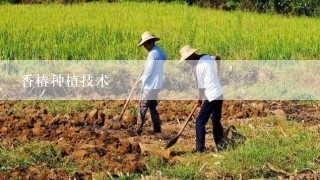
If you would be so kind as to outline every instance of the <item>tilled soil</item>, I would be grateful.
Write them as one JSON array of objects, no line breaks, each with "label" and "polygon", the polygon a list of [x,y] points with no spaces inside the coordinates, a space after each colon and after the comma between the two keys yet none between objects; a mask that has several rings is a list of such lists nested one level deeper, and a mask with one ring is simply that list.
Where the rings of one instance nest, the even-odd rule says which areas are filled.
[{"label": "tilled soil", "polygon": [[[143,172],[146,168],[142,161],[144,154],[141,154],[139,143],[140,139],[132,140],[126,130],[135,126],[137,119],[137,113],[133,113],[131,109],[127,110],[121,122],[117,121],[118,115],[111,109],[115,107],[122,108],[124,101],[106,101],[101,103],[97,108],[91,109],[85,112],[77,113],[72,112],[64,114],[47,111],[45,103],[30,104],[28,101],[2,101],[0,104],[0,139],[13,139],[22,143],[26,143],[36,141],[47,141],[54,142],[62,148],[64,156],[77,159],[80,163],[79,173],[72,174],[72,177],[84,178],[91,177],[93,170],[87,168],[88,161],[105,159],[105,163],[100,163],[98,167],[113,174],[120,172]],[[223,121],[256,117],[265,117],[273,115],[280,118],[301,122],[316,123],[320,122],[320,102],[305,103],[297,101],[224,101],[223,110]],[[158,108],[161,120],[163,124],[172,124],[174,128],[167,129],[163,126],[163,135],[156,137],[150,135],[150,137],[167,140],[174,136],[177,132],[179,126],[179,122],[187,118],[188,114],[194,105],[192,101],[161,101]],[[33,177],[37,179],[53,179],[67,177],[71,176],[64,170],[57,170],[44,164],[41,172],[29,166],[23,168],[17,167],[5,173],[0,174],[0,176],[6,179],[17,176],[28,177]],[[147,120],[146,127],[151,128],[150,120]],[[143,138],[148,137],[148,133],[144,133]],[[130,104],[136,104],[135,101]]]},{"label": "tilled soil", "polygon": [[[0,137],[10,139],[24,143],[35,141],[51,141],[62,147],[64,155],[77,159],[81,163],[80,167],[84,169],[87,168],[88,160],[92,161],[105,159],[105,163],[100,164],[100,168],[113,174],[120,172],[141,172],[145,169],[144,165],[140,162],[142,157],[138,143],[133,143],[126,140],[122,140],[107,131],[107,130],[125,128],[126,125],[118,123],[109,123],[110,119],[100,110],[95,109],[88,113],[79,113],[81,114],[70,113],[63,115],[48,112],[45,108],[38,105],[28,105],[21,101],[19,102],[6,102],[1,104],[0,125]],[[11,177],[20,176],[25,177],[30,172],[38,178],[44,176],[42,172],[31,171],[31,166],[23,169],[17,167],[4,176],[6,179]],[[44,173],[50,176],[45,178],[63,177],[68,177],[67,173],[63,171],[57,171],[46,167]],[[90,176],[90,170],[81,174],[75,174],[74,177],[83,177]]]},{"label": "tilled soil", "polygon": [[224,104],[223,115],[223,119],[227,120],[236,119],[258,117],[265,117],[274,115],[275,116],[282,119],[293,120],[293,121],[317,124],[320,122],[320,102],[312,102],[290,101],[228,101]]}]

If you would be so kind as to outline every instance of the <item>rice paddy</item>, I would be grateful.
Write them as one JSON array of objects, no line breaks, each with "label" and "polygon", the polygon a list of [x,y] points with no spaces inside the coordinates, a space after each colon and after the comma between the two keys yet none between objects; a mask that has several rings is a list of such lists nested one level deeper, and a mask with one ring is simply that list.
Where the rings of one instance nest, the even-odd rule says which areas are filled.
[{"label": "rice paddy", "polygon": [[145,59],[145,49],[136,47],[140,36],[146,30],[150,31],[161,38],[160,44],[168,55],[168,59],[179,59],[179,49],[187,43],[194,47],[200,48],[202,53],[220,54],[225,59],[320,59],[320,20],[316,18],[298,17],[287,17],[278,15],[249,13],[237,11],[233,12],[226,12],[209,9],[202,9],[198,7],[175,3],[140,3],[128,2],[126,3],[92,3],[68,5],[51,4],[47,5],[0,5],[0,59],[4,60],[21,59],[88,59],[99,60]]}]

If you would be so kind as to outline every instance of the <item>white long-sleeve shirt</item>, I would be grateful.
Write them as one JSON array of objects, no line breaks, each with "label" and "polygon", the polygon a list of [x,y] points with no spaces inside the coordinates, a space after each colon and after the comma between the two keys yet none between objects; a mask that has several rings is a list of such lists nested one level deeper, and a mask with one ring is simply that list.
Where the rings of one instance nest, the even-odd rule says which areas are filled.
[{"label": "white long-sleeve shirt", "polygon": [[163,68],[164,62],[167,58],[167,57],[164,52],[161,48],[155,45],[150,51],[148,54],[146,62],[145,61],[144,71],[140,79],[142,83],[143,89],[159,89],[162,87],[163,79]]}]

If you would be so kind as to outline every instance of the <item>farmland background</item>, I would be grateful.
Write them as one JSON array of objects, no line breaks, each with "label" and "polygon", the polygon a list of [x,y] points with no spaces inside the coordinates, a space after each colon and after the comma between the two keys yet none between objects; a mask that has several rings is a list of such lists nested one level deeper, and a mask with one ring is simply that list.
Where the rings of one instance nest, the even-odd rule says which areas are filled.
[{"label": "farmland background", "polygon": [[[91,101],[0,101],[0,179],[20,178],[41,179],[137,179],[144,177],[151,179],[163,178],[174,179],[278,178],[296,178],[315,179],[320,176],[320,105],[319,101],[224,101],[222,118],[224,127],[235,125],[239,132],[247,138],[246,142],[237,144],[220,153],[215,153],[210,121],[207,128],[207,141],[210,152],[203,154],[191,154],[194,147],[195,130],[194,123],[189,123],[182,137],[171,150],[177,154],[168,160],[141,153],[140,142],[149,143],[162,153],[161,147],[156,145],[165,143],[176,135],[194,105],[193,101],[160,101],[158,108],[164,131],[159,135],[152,134],[152,125],[149,116],[142,137],[132,136],[126,131],[136,124],[138,113],[138,101],[131,102],[121,122],[115,121],[120,113],[125,101]],[[320,22],[318,18],[253,13],[238,11],[229,12],[190,6],[176,2],[166,3],[145,2],[99,3],[86,3],[70,4],[66,5],[58,4],[16,5],[4,4],[0,5],[0,60],[24,59],[33,60],[37,59],[60,60],[87,59],[98,60],[145,59],[145,49],[136,47],[142,33],[148,30],[160,37],[159,43],[168,55],[169,59],[179,59],[179,49],[186,43],[199,48],[201,53],[219,54],[224,59],[240,59],[259,60],[279,59],[320,60]],[[221,1],[217,8],[238,9],[238,1]],[[284,14],[295,14],[293,10]],[[3,65],[3,74],[7,74]],[[119,73],[115,67],[115,76]],[[131,76],[132,81],[137,77]]]},{"label": "farmland background", "polygon": [[144,59],[145,51],[136,47],[142,32],[147,30],[151,31],[161,38],[160,44],[165,49],[169,59],[178,59],[180,48],[186,44],[201,48],[201,52],[221,55],[223,59],[320,59],[320,22],[318,18],[295,17],[288,17],[266,14],[244,13],[239,11],[231,12],[226,12],[209,9],[203,9],[175,3],[130,3],[96,3],[67,5],[0,5],[0,59],[127,59]]}]

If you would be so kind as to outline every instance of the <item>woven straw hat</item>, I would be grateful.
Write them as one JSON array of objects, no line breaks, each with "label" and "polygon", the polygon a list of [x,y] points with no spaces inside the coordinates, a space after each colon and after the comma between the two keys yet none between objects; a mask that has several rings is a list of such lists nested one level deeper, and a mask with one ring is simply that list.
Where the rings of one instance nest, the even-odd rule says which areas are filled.
[{"label": "woven straw hat", "polygon": [[180,63],[184,61],[185,60],[194,53],[200,49],[196,49],[189,47],[191,46],[188,45],[184,46],[182,49],[181,47],[180,53],[181,57],[178,63]]},{"label": "woven straw hat", "polygon": [[145,42],[151,39],[155,39],[155,41],[159,41],[161,39],[154,36],[156,35],[154,35],[148,31],[144,32],[141,36],[141,39],[138,45],[139,46],[143,45]]}]

